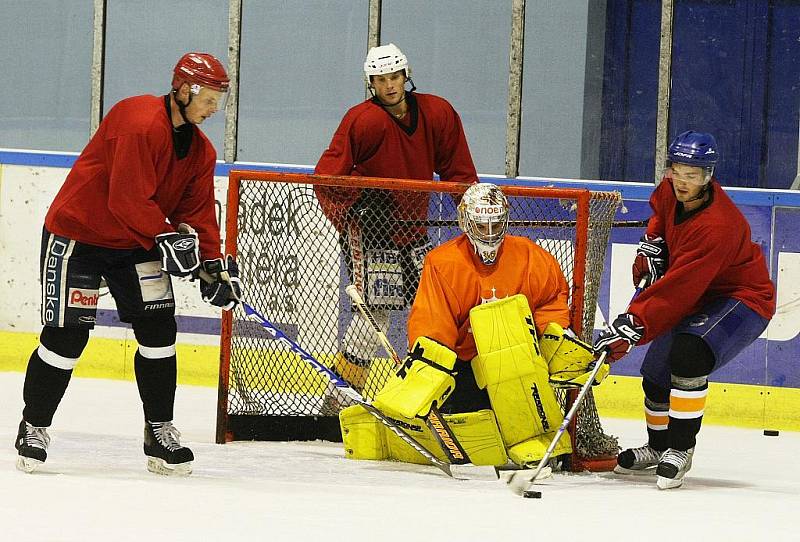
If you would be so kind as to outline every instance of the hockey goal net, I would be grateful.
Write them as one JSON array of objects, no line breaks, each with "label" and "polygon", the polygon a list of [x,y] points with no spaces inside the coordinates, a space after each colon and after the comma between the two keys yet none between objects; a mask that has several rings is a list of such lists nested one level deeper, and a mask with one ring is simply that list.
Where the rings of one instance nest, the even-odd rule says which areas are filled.
[{"label": "hockey goal net", "polygon": [[[370,400],[388,378],[393,365],[363,321],[358,320],[343,288],[355,282],[386,328],[388,337],[402,357],[407,348],[406,321],[418,278],[418,269],[427,250],[460,235],[456,213],[457,202],[467,185],[443,182],[325,176],[234,170],[230,174],[225,233],[226,252],[236,255],[248,303],[317,359],[332,366],[343,354],[370,368],[362,373],[363,396]],[[247,321],[239,308],[223,316],[216,441],[247,440],[342,440],[335,410],[331,412],[328,381],[253,322]],[[529,237],[556,257],[569,284],[572,328],[585,340],[591,341],[599,286],[612,222],[621,200],[619,193],[586,190],[503,186],[510,203],[510,234]],[[571,470],[608,470],[618,450],[617,439],[604,433],[591,392],[569,430],[575,451],[569,461]],[[559,392],[567,409],[577,392]]]}]

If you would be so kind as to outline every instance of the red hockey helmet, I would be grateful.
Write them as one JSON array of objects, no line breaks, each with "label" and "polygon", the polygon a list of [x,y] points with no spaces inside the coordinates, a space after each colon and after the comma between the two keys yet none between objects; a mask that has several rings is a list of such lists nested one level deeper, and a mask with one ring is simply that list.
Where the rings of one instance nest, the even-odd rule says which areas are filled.
[{"label": "red hockey helmet", "polygon": [[183,55],[177,63],[174,69],[174,74],[172,82],[172,88],[177,89],[184,83],[195,84],[221,92],[227,92],[229,85],[229,79],[225,69],[221,62],[211,54],[198,52],[191,52]]}]

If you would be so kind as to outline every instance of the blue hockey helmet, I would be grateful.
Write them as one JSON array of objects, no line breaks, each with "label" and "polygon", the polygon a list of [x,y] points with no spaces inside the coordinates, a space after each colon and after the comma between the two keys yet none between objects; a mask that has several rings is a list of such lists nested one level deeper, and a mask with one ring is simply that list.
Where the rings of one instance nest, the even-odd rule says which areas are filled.
[{"label": "blue hockey helmet", "polygon": [[675,138],[669,146],[668,151],[668,159],[673,163],[679,163],[697,167],[712,168],[716,165],[719,157],[715,138],[709,133],[692,131],[690,130],[682,133]]}]

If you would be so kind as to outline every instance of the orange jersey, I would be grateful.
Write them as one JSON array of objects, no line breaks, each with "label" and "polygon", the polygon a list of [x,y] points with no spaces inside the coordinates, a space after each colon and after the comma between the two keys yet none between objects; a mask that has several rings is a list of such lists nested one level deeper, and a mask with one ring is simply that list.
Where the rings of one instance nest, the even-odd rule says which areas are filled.
[{"label": "orange jersey", "polygon": [[524,294],[532,311],[537,331],[540,335],[548,323],[555,322],[565,328],[569,326],[568,287],[560,266],[551,254],[527,238],[509,235],[505,237],[494,265],[486,266],[476,254],[466,235],[462,235],[432,250],[426,257],[419,286],[408,320],[408,344],[412,344],[421,336],[427,336],[454,350],[461,360],[471,360],[477,352],[469,320],[469,310],[483,303],[517,294]]}]

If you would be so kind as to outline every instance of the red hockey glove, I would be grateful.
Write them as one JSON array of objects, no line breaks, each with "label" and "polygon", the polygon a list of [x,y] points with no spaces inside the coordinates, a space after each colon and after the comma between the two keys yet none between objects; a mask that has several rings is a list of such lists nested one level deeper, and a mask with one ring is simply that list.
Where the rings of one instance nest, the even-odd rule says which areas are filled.
[{"label": "red hockey glove", "polygon": [[602,332],[594,344],[594,350],[597,354],[607,351],[607,360],[610,362],[617,361],[630,351],[632,347],[640,341],[644,333],[644,327],[635,315],[628,313],[623,313],[618,316],[610,326],[608,330]]},{"label": "red hockey glove", "polygon": [[668,266],[669,258],[668,249],[665,240],[659,236],[649,234],[645,234],[640,241],[632,268],[633,284],[638,287],[642,279],[646,279],[643,288],[651,286],[655,281],[664,276]]}]

